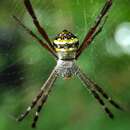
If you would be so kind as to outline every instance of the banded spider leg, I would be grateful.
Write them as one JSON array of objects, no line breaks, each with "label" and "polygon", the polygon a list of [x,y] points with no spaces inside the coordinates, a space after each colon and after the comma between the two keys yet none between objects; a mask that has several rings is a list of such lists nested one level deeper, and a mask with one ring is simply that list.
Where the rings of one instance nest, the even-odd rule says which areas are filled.
[{"label": "banded spider leg", "polygon": [[112,112],[108,109],[104,102],[99,95],[100,94],[112,104],[110,105],[112,105],[116,108],[120,110],[124,110],[113,100],[112,99],[112,98],[107,95],[103,90],[103,89],[96,84],[92,81],[79,69],[76,75],[77,75],[80,80],[81,80],[84,85],[92,94],[97,100],[100,104],[101,106],[102,104],[103,108],[110,118],[113,118],[114,116]]},{"label": "banded spider leg", "polygon": [[[36,97],[37,98],[33,98],[35,99],[33,100],[31,105],[27,108],[25,112],[20,115],[17,119],[17,121],[22,121],[29,113],[35,106],[40,100],[41,103],[41,100],[44,101],[44,104],[46,100],[48,96],[48,95],[50,92],[54,83],[58,76],[57,71],[55,68],[54,69],[47,80],[44,84],[40,91]],[[37,113],[36,116],[38,114],[39,110],[40,105],[38,108],[38,112],[35,113]]]}]

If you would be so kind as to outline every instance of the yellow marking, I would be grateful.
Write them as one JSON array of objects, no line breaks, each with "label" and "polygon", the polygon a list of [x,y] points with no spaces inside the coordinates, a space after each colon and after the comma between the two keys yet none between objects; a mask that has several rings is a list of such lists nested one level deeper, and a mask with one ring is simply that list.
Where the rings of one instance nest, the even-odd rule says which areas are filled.
[{"label": "yellow marking", "polygon": [[70,48],[66,49],[62,48],[55,48],[56,51],[59,52],[61,51],[64,52],[74,51],[78,49],[76,48]]},{"label": "yellow marking", "polygon": [[54,40],[55,45],[56,44],[67,44],[65,43],[72,44],[78,42],[78,39],[76,38],[72,39],[68,39],[62,40],[60,39]]}]

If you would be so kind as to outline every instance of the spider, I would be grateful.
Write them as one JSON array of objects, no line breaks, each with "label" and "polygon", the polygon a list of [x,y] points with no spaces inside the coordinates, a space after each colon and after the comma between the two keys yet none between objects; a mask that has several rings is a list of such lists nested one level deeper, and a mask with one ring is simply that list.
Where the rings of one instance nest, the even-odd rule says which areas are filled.
[{"label": "spider", "polygon": [[81,69],[77,66],[76,61],[82,53],[94,39],[102,30],[104,24],[106,20],[107,13],[109,10],[112,4],[112,0],[106,0],[105,4],[102,9],[94,24],[90,29],[86,35],[81,45],[79,47],[79,41],[77,37],[73,34],[70,32],[66,30],[64,30],[56,36],[52,43],[43,27],[42,28],[36,16],[32,6],[30,0],[24,0],[24,3],[27,10],[31,17],[32,17],[34,25],[36,26],[37,30],[41,35],[46,42],[45,44],[42,39],[41,39],[33,32],[27,27],[15,16],[12,17],[17,21],[18,25],[19,24],[35,39],[46,49],[54,56],[57,62],[57,64],[51,73],[49,77],[41,88],[40,92],[37,95],[32,102],[32,104],[27,108],[25,112],[20,115],[16,120],[18,121],[22,121],[36,105],[37,107],[37,111],[36,111],[32,125],[33,129],[35,127],[38,120],[39,114],[42,108],[46,102],[49,94],[51,92],[52,88],[53,85],[57,78],[60,76],[67,79],[70,78],[75,75],[76,76],[80,79],[83,84],[91,93],[103,108],[107,115],[112,119],[114,116],[113,114],[105,104],[104,100],[99,96],[101,96],[107,100],[112,105],[116,108],[120,110],[123,110],[113,99],[106,94],[102,88],[90,79],[89,78],[85,73],[81,71]]}]

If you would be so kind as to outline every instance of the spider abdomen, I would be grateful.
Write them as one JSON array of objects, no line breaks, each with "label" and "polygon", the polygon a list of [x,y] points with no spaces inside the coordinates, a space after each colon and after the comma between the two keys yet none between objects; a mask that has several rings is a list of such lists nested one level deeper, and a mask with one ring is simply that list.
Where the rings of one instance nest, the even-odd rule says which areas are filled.
[{"label": "spider abdomen", "polygon": [[70,32],[66,30],[63,30],[62,32],[58,34],[56,38],[55,38],[53,42],[54,48],[57,54],[59,59],[64,60],[69,60],[73,59],[72,60],[76,58],[76,53],[79,46],[79,41],[77,37]]}]

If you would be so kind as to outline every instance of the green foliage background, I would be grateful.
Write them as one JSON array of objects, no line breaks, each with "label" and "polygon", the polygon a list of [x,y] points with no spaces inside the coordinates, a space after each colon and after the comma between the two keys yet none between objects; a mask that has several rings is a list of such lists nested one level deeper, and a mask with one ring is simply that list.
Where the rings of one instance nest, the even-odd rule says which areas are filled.
[{"label": "green foliage background", "polygon": [[[54,88],[44,108],[41,113],[36,130],[80,130],[129,130],[130,128],[130,74],[130,55],[123,52],[121,47],[116,42],[114,38],[115,31],[119,24],[126,22],[130,22],[130,0],[113,0],[113,5],[109,13],[108,19],[103,30],[94,41],[89,48],[85,50],[85,51],[77,62],[84,72],[96,82],[103,87],[103,89],[123,106],[124,106],[125,111],[121,112],[107,104],[115,115],[115,119],[111,120],[106,116],[102,109],[96,101],[83,86],[78,79],[74,77],[70,80],[66,81],[61,78],[55,83]],[[20,18],[22,22],[39,35],[36,31],[31,19],[24,7],[23,0],[1,0],[0,3],[0,100],[0,130],[6,130],[11,129],[16,130],[31,129],[30,126],[33,116],[33,110],[32,114],[22,122],[18,123],[15,121],[13,116],[17,116],[28,106],[39,90],[51,72],[56,63],[52,56],[44,49],[39,45],[13,20],[12,15],[16,15]],[[93,23],[105,1],[106,0],[32,0],[33,6],[40,21],[50,36],[52,41],[55,35],[65,29],[67,29],[77,35],[81,43],[86,33]]]}]

